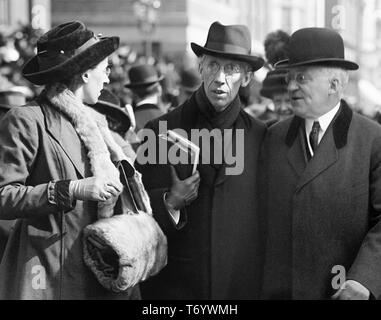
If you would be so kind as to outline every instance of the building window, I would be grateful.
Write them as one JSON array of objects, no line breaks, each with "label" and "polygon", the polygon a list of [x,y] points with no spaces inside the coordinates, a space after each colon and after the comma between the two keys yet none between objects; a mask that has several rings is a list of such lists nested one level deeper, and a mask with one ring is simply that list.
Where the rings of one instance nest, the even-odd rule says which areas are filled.
[{"label": "building window", "polygon": [[288,32],[292,29],[292,8],[289,6],[283,6],[281,12],[281,23],[282,29]]},{"label": "building window", "polygon": [[10,24],[9,17],[9,4],[10,0],[0,0],[0,25],[8,25]]}]

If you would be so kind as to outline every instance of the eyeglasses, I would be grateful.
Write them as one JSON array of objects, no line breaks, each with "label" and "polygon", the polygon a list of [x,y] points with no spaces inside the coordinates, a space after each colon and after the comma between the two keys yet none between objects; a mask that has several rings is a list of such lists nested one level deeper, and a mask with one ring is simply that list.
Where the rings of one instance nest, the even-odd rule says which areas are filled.
[{"label": "eyeglasses", "polygon": [[100,70],[101,71],[105,73],[108,78],[111,73],[112,67],[113,66],[109,63],[106,67],[105,69],[101,70],[100,65],[97,65],[94,69]]},{"label": "eyeglasses", "polygon": [[[226,76],[232,76],[233,74],[237,74],[241,72],[243,68],[242,67],[240,64],[230,63],[223,65],[223,70]],[[207,72],[215,74],[220,70],[221,66],[218,62],[214,61],[210,61],[212,62],[207,63],[206,68]]]},{"label": "eyeglasses", "polygon": [[286,85],[287,83],[288,85],[290,81],[295,80],[297,83],[302,84],[306,83],[309,79],[306,74],[302,73],[300,73],[292,74],[288,73],[285,78]]}]

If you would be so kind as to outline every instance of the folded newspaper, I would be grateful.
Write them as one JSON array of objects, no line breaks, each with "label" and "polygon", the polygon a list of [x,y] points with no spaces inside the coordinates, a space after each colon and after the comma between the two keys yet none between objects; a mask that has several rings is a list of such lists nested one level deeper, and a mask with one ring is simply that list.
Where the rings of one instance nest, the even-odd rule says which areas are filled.
[{"label": "folded newspaper", "polygon": [[175,145],[181,150],[190,156],[190,160],[191,164],[193,164],[192,174],[196,173],[196,169],[199,161],[200,148],[195,144],[191,141],[185,138],[181,135],[172,130],[167,130],[165,133],[159,134],[159,138],[163,139],[170,142]]}]

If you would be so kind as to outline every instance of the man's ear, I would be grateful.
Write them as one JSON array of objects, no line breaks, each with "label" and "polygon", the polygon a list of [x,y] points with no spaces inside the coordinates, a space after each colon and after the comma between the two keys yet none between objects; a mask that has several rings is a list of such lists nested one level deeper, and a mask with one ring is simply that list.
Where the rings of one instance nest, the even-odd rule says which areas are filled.
[{"label": "man's ear", "polygon": [[242,79],[241,85],[242,87],[246,87],[250,82],[253,78],[254,76],[254,72],[252,71],[247,71],[244,75]]},{"label": "man's ear", "polygon": [[198,65],[198,71],[201,76],[202,74],[203,68],[203,64],[201,60]]},{"label": "man's ear", "polygon": [[330,94],[334,94],[338,92],[339,90],[340,83],[339,79],[335,78],[331,78],[333,79],[330,79],[329,84],[329,88],[328,93]]}]

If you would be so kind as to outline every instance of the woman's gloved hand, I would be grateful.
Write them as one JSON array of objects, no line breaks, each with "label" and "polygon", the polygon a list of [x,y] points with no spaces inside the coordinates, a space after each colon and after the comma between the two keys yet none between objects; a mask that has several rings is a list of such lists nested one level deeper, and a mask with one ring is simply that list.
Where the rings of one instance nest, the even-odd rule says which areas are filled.
[{"label": "woman's gloved hand", "polygon": [[121,193],[123,189],[123,185],[118,181],[113,181],[104,179],[97,177],[89,177],[83,179],[71,181],[69,187],[69,191],[73,198],[80,200],[102,201],[106,201],[112,197],[117,197]]}]

